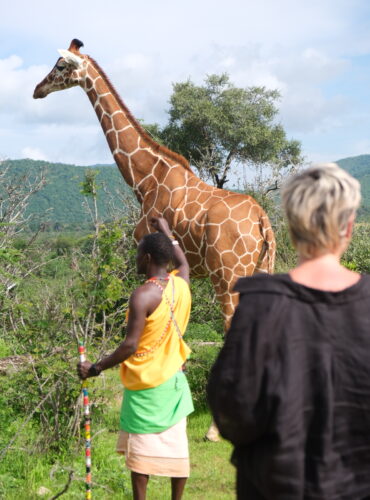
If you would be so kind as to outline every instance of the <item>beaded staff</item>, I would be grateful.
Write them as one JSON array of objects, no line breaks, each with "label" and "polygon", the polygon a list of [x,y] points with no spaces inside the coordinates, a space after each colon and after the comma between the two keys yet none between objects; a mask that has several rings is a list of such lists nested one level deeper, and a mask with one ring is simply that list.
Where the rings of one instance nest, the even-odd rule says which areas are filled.
[{"label": "beaded staff", "polygon": [[[83,402],[84,410],[85,443],[86,472],[85,480],[86,492],[85,500],[89,500],[92,498],[91,485],[91,421],[89,404],[88,387],[88,383],[86,378],[82,383]],[[85,354],[85,350],[84,346],[82,342],[79,342],[79,348],[80,362],[84,362],[86,359]]]}]

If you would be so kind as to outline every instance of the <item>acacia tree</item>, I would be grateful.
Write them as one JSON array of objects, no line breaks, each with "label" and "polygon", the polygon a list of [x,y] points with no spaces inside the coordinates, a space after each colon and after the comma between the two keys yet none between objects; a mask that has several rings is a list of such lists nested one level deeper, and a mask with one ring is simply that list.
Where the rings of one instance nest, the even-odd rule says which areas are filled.
[{"label": "acacia tree", "polygon": [[278,111],[276,102],[280,96],[277,90],[268,90],[263,87],[238,88],[231,83],[228,74],[206,76],[204,86],[198,86],[189,80],[185,82],[175,83],[173,93],[170,99],[169,122],[161,131],[156,128],[155,133],[169,147],[185,156],[198,170],[201,177],[206,180],[211,179],[215,186],[222,188],[228,180],[228,175],[233,164],[238,163],[260,165],[269,164],[279,169],[291,165],[296,165],[302,161],[299,141],[288,140],[282,125],[274,122]]}]

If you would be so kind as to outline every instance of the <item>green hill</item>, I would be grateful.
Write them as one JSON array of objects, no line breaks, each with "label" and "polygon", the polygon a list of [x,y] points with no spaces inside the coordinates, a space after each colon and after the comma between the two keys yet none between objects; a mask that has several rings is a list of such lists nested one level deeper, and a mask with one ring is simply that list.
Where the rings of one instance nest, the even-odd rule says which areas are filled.
[{"label": "green hill", "polygon": [[[2,163],[1,169],[7,168],[7,179],[14,179],[16,184],[18,179],[27,174],[31,180],[45,170],[46,184],[41,190],[31,197],[27,210],[27,214],[36,214],[43,220],[47,220],[51,229],[76,228],[85,227],[91,223],[91,218],[84,204],[85,199],[81,192],[81,183],[84,179],[85,174],[89,167],[24,159],[25,160],[7,160]],[[110,217],[110,207],[112,199],[116,204],[120,203],[120,194],[126,195],[131,192],[115,165],[94,165],[93,169],[98,171],[96,182],[101,186],[98,192],[97,201],[100,218],[104,220]]]},{"label": "green hill", "polygon": [[339,160],[337,162],[341,167],[347,171],[357,179],[358,179],[361,184],[362,199],[362,203],[359,212],[359,217],[363,218],[370,219],[370,155],[359,155],[361,156],[352,157]]},{"label": "green hill", "polygon": [[[25,159],[21,160],[6,160],[0,166],[1,170],[8,167],[7,174],[8,178],[19,179],[27,173],[32,179],[45,169],[47,183],[43,189],[31,197],[28,209],[28,214],[37,214],[40,219],[49,221],[49,229],[79,229],[91,225],[91,219],[84,205],[84,197],[81,193],[81,184],[89,167]],[[116,206],[123,205],[119,197],[132,192],[124,181],[115,164],[111,165],[95,165],[91,167],[99,172],[96,178],[98,184],[102,186],[98,192],[98,207],[101,220],[109,219],[111,215],[110,207],[113,200]],[[363,155],[344,159],[336,161],[341,166],[361,182],[363,199],[359,214],[360,219],[370,219],[370,155]]]}]

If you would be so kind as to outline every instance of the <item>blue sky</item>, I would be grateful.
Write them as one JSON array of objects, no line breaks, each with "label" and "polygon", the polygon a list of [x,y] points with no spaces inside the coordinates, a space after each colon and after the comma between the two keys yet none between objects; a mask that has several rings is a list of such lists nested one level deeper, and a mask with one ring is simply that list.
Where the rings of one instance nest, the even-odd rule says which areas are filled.
[{"label": "blue sky", "polygon": [[329,161],[370,152],[370,3],[366,0],[265,0],[260,3],[248,0],[210,1],[144,0],[135,3],[124,0],[47,2],[39,0],[27,1],[12,0],[1,7],[0,26],[0,159],[26,157],[86,165],[113,161],[90,103],[79,88],[52,94],[44,100],[32,100],[33,88],[49,71],[56,61],[58,48],[67,48],[71,39],[77,37],[85,43],[83,51],[92,56],[104,69],[135,116],[147,122],[165,123],[172,83],[190,78],[200,84],[207,74],[228,72],[233,82],[239,86],[262,85],[281,90],[279,119],[289,136],[300,140],[307,161]]}]

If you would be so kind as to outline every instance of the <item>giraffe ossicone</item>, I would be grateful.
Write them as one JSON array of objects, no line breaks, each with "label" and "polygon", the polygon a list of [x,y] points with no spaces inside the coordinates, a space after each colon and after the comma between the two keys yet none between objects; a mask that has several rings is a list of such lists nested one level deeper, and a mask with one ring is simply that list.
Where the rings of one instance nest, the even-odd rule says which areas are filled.
[{"label": "giraffe ossicone", "polygon": [[250,196],[216,188],[207,184],[195,175],[184,157],[155,142],[130,112],[101,68],[89,55],[79,53],[83,43],[74,38],[67,50],[60,50],[61,55],[51,72],[35,87],[34,98],[43,98],[52,92],[79,85],[86,93],[96,113],[115,161],[124,179],[132,188],[141,206],[141,217],[134,233],[137,242],[143,235],[151,231],[150,220],[152,216],[161,215],[165,217],[186,254],[192,271],[192,275],[200,277],[210,276],[218,299],[221,303],[226,328],[237,304],[237,295],[232,293],[232,287],[239,277],[251,275],[256,272],[273,272],[275,253],[275,238],[267,215],[256,201]]},{"label": "giraffe ossicone", "polygon": [[82,64],[83,63],[83,59],[72,52],[73,51],[62,49],[58,49],[58,52],[62,58],[64,58],[66,62],[71,64],[75,66],[76,68]]}]

